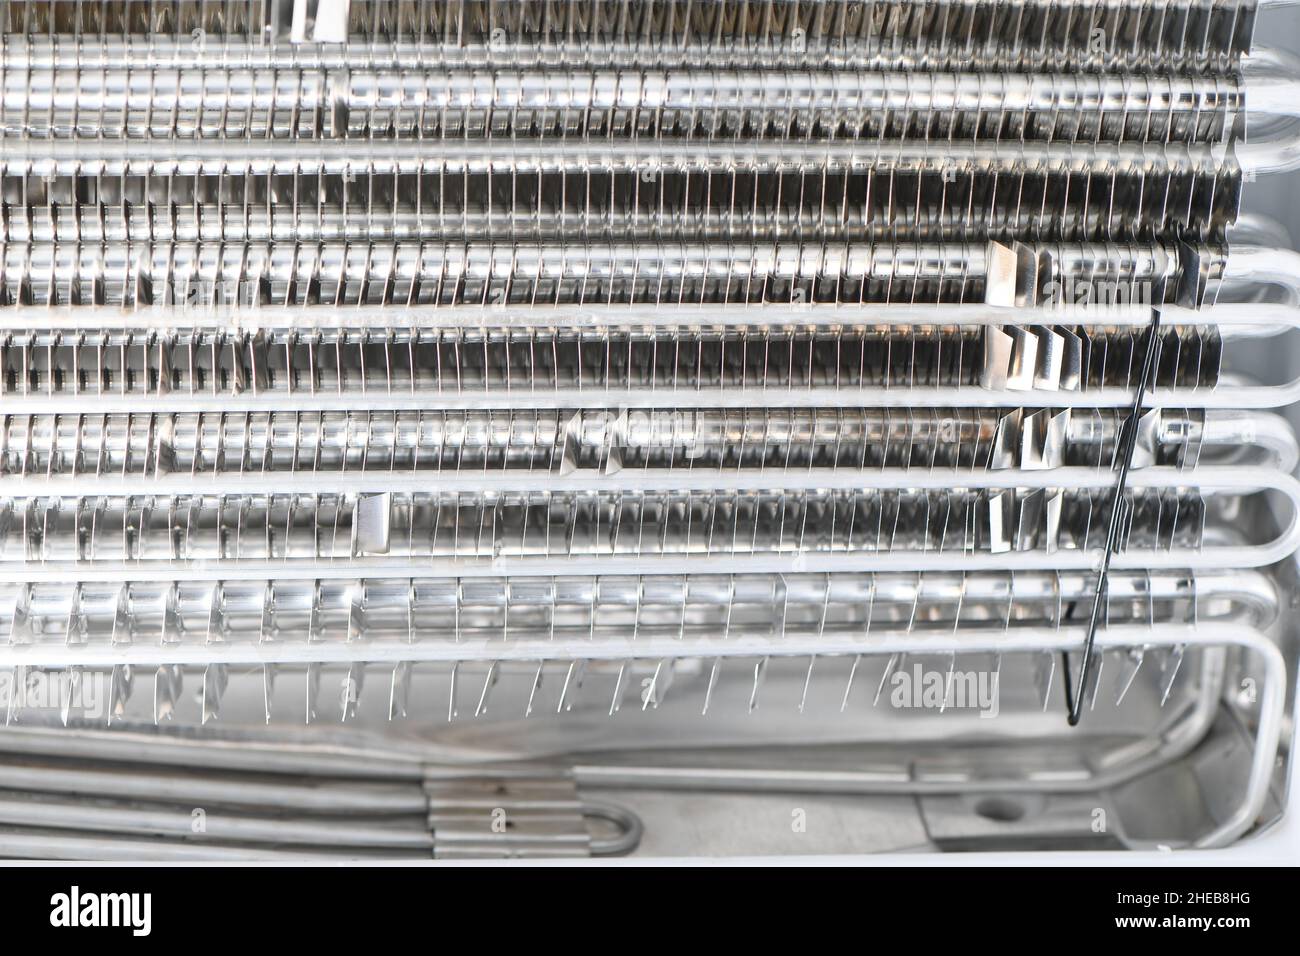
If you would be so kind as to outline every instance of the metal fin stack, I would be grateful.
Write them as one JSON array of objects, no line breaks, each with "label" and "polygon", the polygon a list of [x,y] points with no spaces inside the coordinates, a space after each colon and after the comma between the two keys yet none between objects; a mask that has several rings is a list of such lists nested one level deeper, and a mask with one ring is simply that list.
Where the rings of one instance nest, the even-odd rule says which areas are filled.
[{"label": "metal fin stack", "polygon": [[[1250,44],[1261,0],[564,0],[25,0],[0,6],[0,672],[7,694],[0,751],[38,756],[0,805],[0,855],[30,856],[42,832],[67,856],[542,856],[632,853],[644,835],[636,789],[928,794],[1093,794],[1191,762],[1233,732],[1241,768],[1210,774],[1212,794],[1151,829],[1130,821],[1122,845],[1226,846],[1264,820],[1288,691],[1284,562],[1300,545],[1300,449],[1280,409],[1300,396],[1300,382],[1253,375],[1260,342],[1290,346],[1300,321],[1300,261],[1261,220],[1238,218],[1252,179],[1300,167],[1300,60]],[[151,786],[178,792],[164,764],[219,796],[207,835],[170,825]],[[77,761],[101,754],[102,807],[82,812]],[[520,823],[507,835],[485,817],[500,806]],[[314,796],[277,774],[328,780]],[[1263,690],[1232,704],[1239,680]],[[937,696],[909,685],[937,674]]]}]

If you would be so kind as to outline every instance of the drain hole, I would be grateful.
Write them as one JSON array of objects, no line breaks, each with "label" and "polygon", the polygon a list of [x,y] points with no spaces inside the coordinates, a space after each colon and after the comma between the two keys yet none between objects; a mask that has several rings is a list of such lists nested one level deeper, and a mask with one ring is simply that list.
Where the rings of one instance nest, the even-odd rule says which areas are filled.
[{"label": "drain hole", "polygon": [[1019,801],[1006,797],[987,797],[980,800],[974,807],[975,812],[982,817],[991,821],[1007,823],[1018,821],[1025,815],[1025,807]]}]

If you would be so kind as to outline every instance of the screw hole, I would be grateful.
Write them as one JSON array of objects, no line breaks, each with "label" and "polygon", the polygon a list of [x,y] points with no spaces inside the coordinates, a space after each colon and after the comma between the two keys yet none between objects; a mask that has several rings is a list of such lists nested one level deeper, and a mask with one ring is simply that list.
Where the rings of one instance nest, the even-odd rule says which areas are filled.
[{"label": "screw hole", "polygon": [[1005,823],[1015,822],[1024,817],[1026,810],[1023,804],[1013,799],[1005,797],[987,797],[980,800],[975,806],[975,812],[980,816],[991,821]]}]

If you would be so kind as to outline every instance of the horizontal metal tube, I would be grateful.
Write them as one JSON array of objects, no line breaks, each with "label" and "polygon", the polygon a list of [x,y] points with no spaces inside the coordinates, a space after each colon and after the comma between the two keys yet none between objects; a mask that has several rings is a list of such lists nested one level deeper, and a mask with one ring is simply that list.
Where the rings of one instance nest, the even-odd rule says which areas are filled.
[{"label": "horizontal metal tube", "polygon": [[[564,244],[399,242],[393,243],[138,243],[103,246],[61,243],[0,243],[0,299],[24,303],[136,304],[199,302],[293,303],[494,304],[764,301],[888,301],[893,294],[915,301],[981,301],[989,268],[985,243],[880,243],[805,245],[793,241],[779,244],[717,243],[658,243],[653,246],[593,242],[573,248]],[[1083,275],[1093,282],[1149,283],[1157,301],[1165,301],[1165,284],[1176,275],[1177,253],[1157,244],[1062,244],[1055,248],[1058,275]]]},{"label": "horizontal metal tube", "polygon": [[[531,475],[593,468],[606,473],[625,467],[733,468],[770,466],[824,468],[919,464],[931,466],[1007,467],[1046,460],[1070,463],[1104,462],[1115,452],[1121,417],[1111,409],[1068,413],[1048,449],[1034,450],[1039,438],[1018,412],[942,409],[902,412],[866,409],[681,410],[635,413],[598,409],[579,411],[437,411],[373,412],[362,409],[354,412],[291,413],[8,415],[0,425],[0,474],[33,479],[60,476],[152,475],[188,472],[227,476],[235,492],[241,475],[258,472],[523,470]],[[1257,442],[1284,464],[1295,458],[1295,441],[1282,419],[1261,413],[1227,412],[1185,415],[1170,411],[1160,416],[1135,466],[1158,457],[1190,462],[1224,448],[1238,451]]]},{"label": "horizontal metal tube", "polygon": [[[238,136],[307,138],[381,134],[452,136],[525,135],[558,129],[588,135],[644,135],[709,136],[751,128],[759,135],[827,137],[890,134],[891,123],[904,130],[912,117],[927,114],[926,130],[940,123],[959,138],[962,118],[985,138],[1139,139],[1213,141],[1228,133],[1245,103],[1236,81],[1214,77],[1070,74],[874,72],[626,71],[552,69],[547,71],[402,69],[211,69],[198,57],[187,67],[43,70],[6,67],[0,74],[0,119],[7,136],[186,137]],[[1016,117],[1022,125],[1007,133],[1001,126]]]},{"label": "horizontal metal tube", "polygon": [[[410,242],[420,240],[539,240],[641,242],[809,241],[844,242],[1013,240],[1029,231],[1042,238],[1090,238],[1107,232],[1116,237],[1165,226],[1142,209],[1109,216],[1105,205],[1128,193],[1110,193],[1100,180],[1087,205],[1067,210],[1031,208],[1020,195],[987,205],[973,221],[969,207],[973,193],[984,194],[984,180],[949,184],[947,194],[927,189],[918,203],[898,196],[867,206],[857,195],[809,173],[810,182],[773,183],[774,190],[788,186],[789,192],[736,198],[736,176],[700,174],[698,184],[681,181],[664,190],[648,185],[605,190],[580,173],[576,181],[555,182],[555,195],[520,200],[512,206],[446,201],[376,205],[291,203],[270,197],[260,202],[157,205],[145,199],[124,208],[107,203],[10,207],[0,219],[0,228],[9,242],[46,242],[121,245],[143,242],[260,243]],[[1188,210],[1169,210],[1172,222],[1214,222],[1226,216],[1226,208],[1184,215]],[[684,204],[684,187],[714,191],[715,205],[703,209]],[[1192,184],[1188,195],[1205,196],[1225,184],[1208,179]],[[1045,195],[1055,186],[1044,181],[1040,191]]]},{"label": "horizontal metal tube", "polygon": [[[206,814],[204,837],[212,841],[281,843],[306,846],[387,849],[425,849],[433,846],[433,836],[421,825],[414,823],[406,826],[329,821],[224,813]],[[0,796],[0,823],[61,829],[145,835],[191,836],[193,820],[189,812],[181,809],[168,810],[145,806],[96,804],[86,801],[5,799]]]},{"label": "horizontal metal tube", "polygon": [[[0,584],[0,631],[15,641],[164,641],[353,640],[395,635],[408,640],[441,640],[493,634],[503,640],[570,634],[606,637],[627,633],[652,634],[767,629],[783,633],[835,632],[903,624],[921,630],[1024,626],[1031,622],[1061,623],[1075,603],[1092,601],[1095,574],[1032,572],[1009,574],[707,574],[471,579],[344,579],[321,582],[287,580],[95,583]],[[1256,626],[1267,627],[1279,611],[1276,587],[1262,572],[1116,573],[1109,580],[1105,617],[1113,624],[1121,621],[1218,619],[1244,613]],[[392,808],[391,794],[339,793],[337,799],[378,812]],[[290,792],[287,802],[303,802]]]},{"label": "horizontal metal tube", "polygon": [[1008,174],[1027,172],[1107,172],[1137,170],[1153,173],[1234,170],[1232,155],[1250,149],[1253,155],[1300,149],[1300,137],[1290,137],[1278,143],[1202,144],[987,142],[943,139],[925,143],[902,141],[739,141],[724,139],[708,142],[647,139],[637,141],[541,140],[439,140],[435,151],[425,141],[373,139],[279,142],[263,140],[89,140],[85,141],[12,139],[0,154],[0,169],[7,175],[155,176],[232,175],[336,175],[401,174],[491,171],[585,170],[595,168],[654,176],[658,170],[682,169],[727,171],[743,167],[758,170],[869,170],[932,171],[956,176],[973,169]]},{"label": "horizontal metal tube", "polygon": [[[982,407],[1020,406],[1031,389],[1052,392],[1051,405],[1085,406],[1091,394],[1128,386],[1142,357],[1133,328],[1021,328],[900,326],[668,327],[559,328],[538,324],[526,328],[413,328],[278,330],[250,334],[218,328],[193,328],[181,334],[65,329],[20,330],[0,339],[0,392],[29,412],[83,413],[82,407],[51,408],[64,400],[94,395],[100,412],[156,412],[168,409],[218,411],[437,410],[472,407],[484,411],[515,409],[527,397],[530,408],[629,407],[718,407],[747,396],[746,405],[802,407],[834,400],[835,407],[894,407],[890,389],[949,389],[957,401],[938,401],[937,391],[924,405],[968,407],[976,394]],[[1170,326],[1163,334],[1155,385],[1196,389],[1217,382],[1221,345],[1216,328]],[[859,389],[875,389],[875,401],[855,402],[851,396]],[[1059,369],[1037,353],[1063,354]]]},{"label": "horizontal metal tube", "polygon": [[[979,44],[967,41],[943,43],[909,37],[897,44],[877,39],[780,38],[770,41],[737,39],[725,42],[666,45],[658,41],[630,42],[606,41],[536,44],[510,41],[449,43],[402,41],[385,44],[269,44],[214,37],[204,43],[167,36],[75,38],[8,34],[0,38],[0,69],[117,69],[126,61],[164,68],[182,68],[198,55],[208,68],[253,69],[403,69],[409,65],[461,69],[545,69],[549,67],[731,69],[860,71],[961,71],[999,73],[1031,70],[1041,72],[1072,70],[1140,71],[1162,66],[1205,72],[1211,54],[1198,49],[1155,49],[1148,40],[1100,51],[1077,45],[1050,44],[1043,31],[1017,45],[1010,30]],[[1022,36],[1030,29],[1020,24]]]},{"label": "horizontal metal tube", "polygon": [[[442,483],[442,495],[411,491],[414,482],[389,478],[393,499],[360,507],[370,499],[348,493],[279,495],[283,481],[231,499],[218,494],[188,499],[158,496],[32,499],[11,513],[6,549],[22,570],[4,574],[5,580],[49,581],[83,566],[87,580],[157,580],[162,569],[177,580],[215,573],[224,579],[256,577],[339,577],[343,568],[379,578],[454,573],[469,576],[648,572],[675,560],[679,571],[706,560],[713,572],[877,570],[898,564],[896,547],[906,547],[913,570],[1018,570],[1032,567],[1091,568],[1097,556],[1091,548],[1112,478],[1108,469],[1074,467],[1010,472],[969,472],[955,491],[949,470],[830,472],[820,490],[770,491],[803,482],[807,473],[736,475],[720,490],[716,478],[641,470],[600,479],[551,477],[547,491],[519,492],[487,475]],[[1300,539],[1300,483],[1281,473],[1216,466],[1191,470],[1144,468],[1130,474],[1132,526],[1114,567],[1259,567],[1291,553]],[[1205,515],[1242,497],[1275,492],[1288,504],[1284,529],[1266,542],[1244,544],[1205,525]]]},{"label": "horizontal metal tube", "polygon": [[[796,4],[779,0],[693,4],[680,0],[641,4],[617,0],[588,0],[580,12],[565,5],[519,2],[504,6],[479,2],[431,4],[404,12],[396,24],[385,15],[383,0],[375,15],[357,5],[348,44],[272,44],[246,38],[228,23],[212,24],[178,9],[174,36],[115,34],[106,29],[98,35],[8,35],[11,54],[50,66],[77,44],[84,64],[115,63],[153,51],[163,62],[199,52],[259,63],[289,60],[338,64],[387,58],[390,50],[408,51],[426,61],[630,64],[658,61],[709,66],[734,55],[738,61],[772,67],[889,65],[931,70],[946,62],[968,63],[979,68],[1012,70],[1035,64],[1139,65],[1148,69],[1163,63],[1206,66],[1218,57],[1231,57],[1245,46],[1255,3],[1198,4],[1185,0],[1171,0],[1156,8],[1099,0],[1035,0],[1008,8],[957,0],[926,4],[820,2]],[[1118,40],[1098,50],[1085,27],[1098,21],[1107,24]],[[190,23],[204,31],[195,39]]]},{"label": "horizontal metal tube", "polygon": [[[64,830],[9,826],[0,828],[0,856],[9,859],[85,861],[89,860],[137,863],[143,859],[178,862],[202,861],[212,863],[245,864],[255,861],[270,863],[288,861],[320,862],[363,858],[359,852],[333,852],[319,848],[273,848],[232,845],[210,845],[145,837],[133,837],[100,833],[90,830]],[[427,860],[427,854],[422,853],[419,858]],[[390,849],[384,856],[393,854]]]},{"label": "horizontal metal tube", "polygon": [[[346,486],[332,490],[319,475],[306,482],[275,475],[232,495],[219,482],[206,494],[159,491],[125,496],[117,488],[69,488],[77,498],[10,498],[0,504],[0,563],[12,566],[84,562],[144,562],[161,570],[171,564],[341,561],[384,556],[406,560],[695,555],[727,556],[886,553],[913,550],[955,554],[1096,549],[1104,542],[1104,491],[980,489],[996,472],[945,476],[959,487],[947,491],[855,490],[866,481],[847,472],[778,474],[681,475],[638,470],[597,481],[585,476],[552,477],[537,492],[498,491],[488,476],[465,474],[432,482],[448,490],[421,494],[406,489],[431,482],[367,479],[362,486],[389,494],[367,509],[365,495]],[[1126,540],[1134,553],[1200,548],[1208,506],[1199,489],[1133,490]],[[175,488],[206,484],[187,475]],[[292,493],[294,483],[321,490]],[[1181,480],[1194,486],[1194,471]],[[930,476],[910,479],[922,486]]]},{"label": "horizontal metal tube", "polygon": [[0,764],[5,791],[86,795],[107,798],[183,803],[193,807],[272,807],[307,813],[344,813],[367,815],[425,814],[428,803],[419,788],[411,785],[333,781],[324,785],[307,785],[286,781],[225,777],[214,774],[164,773],[155,767],[126,766],[119,769],[9,761]]}]

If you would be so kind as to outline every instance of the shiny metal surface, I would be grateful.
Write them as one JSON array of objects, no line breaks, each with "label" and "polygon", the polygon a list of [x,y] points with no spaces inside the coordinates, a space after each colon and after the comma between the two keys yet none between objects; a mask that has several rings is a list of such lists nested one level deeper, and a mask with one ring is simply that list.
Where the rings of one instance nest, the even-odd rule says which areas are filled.
[{"label": "shiny metal surface", "polygon": [[[1279,410],[1300,396],[1300,372],[1259,373],[1258,349],[1290,357],[1300,325],[1300,260],[1275,222],[1237,216],[1258,175],[1300,167],[1300,64],[1250,41],[1261,3],[1103,0],[224,0],[220,2],[24,0],[0,6],[0,741],[0,855],[25,858],[418,859],[1233,846],[1277,818],[1272,792],[1286,766],[1300,497],[1297,439]],[[853,834],[801,838],[796,813],[817,812]],[[1082,648],[1095,640],[1097,666],[1076,680]],[[1100,807],[1116,821],[1101,837],[1088,824]],[[1066,725],[1074,685],[1083,721]]]}]

